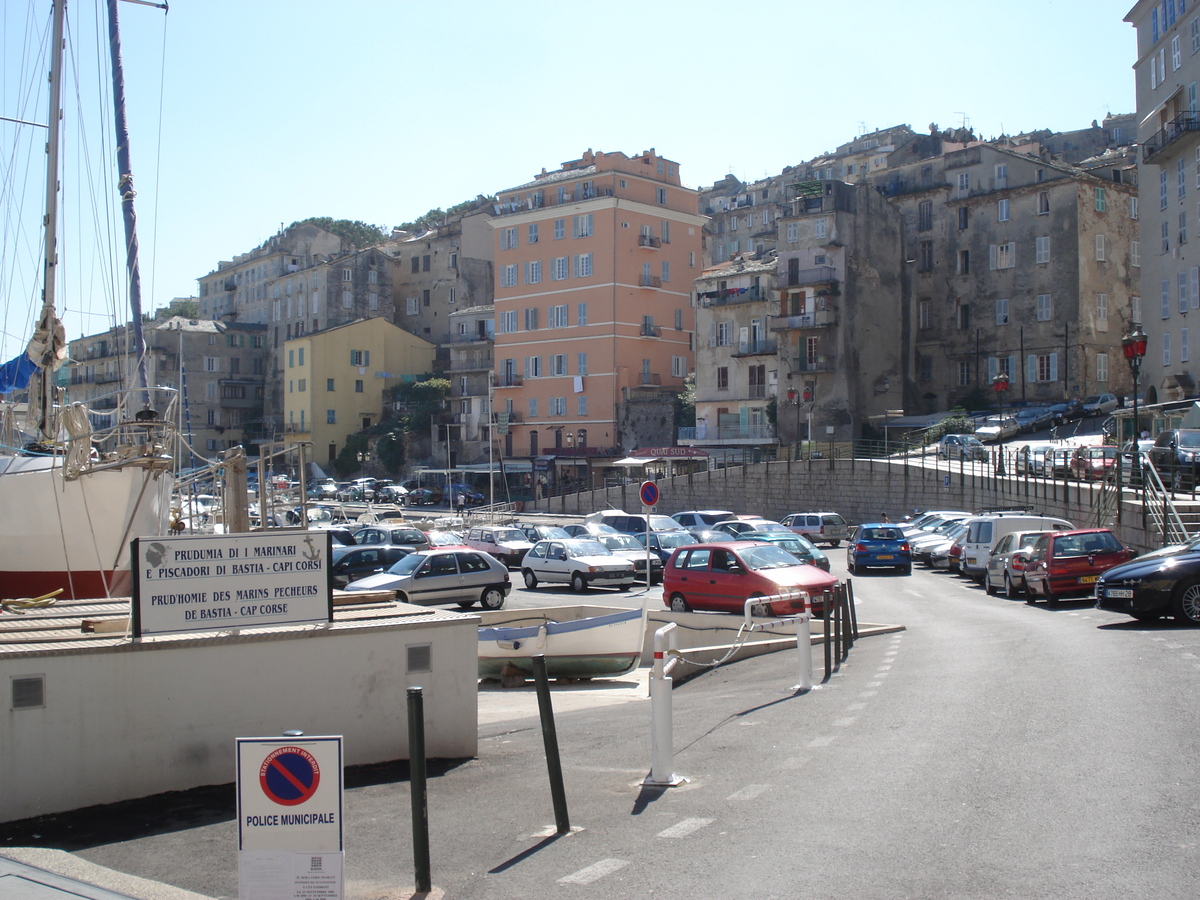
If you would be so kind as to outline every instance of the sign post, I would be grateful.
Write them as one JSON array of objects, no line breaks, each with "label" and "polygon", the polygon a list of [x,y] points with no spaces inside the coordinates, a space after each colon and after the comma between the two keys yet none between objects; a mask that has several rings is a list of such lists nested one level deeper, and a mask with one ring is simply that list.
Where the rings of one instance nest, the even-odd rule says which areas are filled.
[{"label": "sign post", "polygon": [[342,900],[344,895],[343,800],[343,769],[342,736],[308,737],[236,738],[239,857],[239,899],[249,900]]},{"label": "sign post", "polygon": [[656,482],[648,480],[642,483],[639,490],[639,495],[642,505],[644,518],[646,526],[645,536],[646,558],[645,563],[646,593],[652,588],[651,566],[650,515],[652,510],[658,503],[660,499],[660,493]]}]

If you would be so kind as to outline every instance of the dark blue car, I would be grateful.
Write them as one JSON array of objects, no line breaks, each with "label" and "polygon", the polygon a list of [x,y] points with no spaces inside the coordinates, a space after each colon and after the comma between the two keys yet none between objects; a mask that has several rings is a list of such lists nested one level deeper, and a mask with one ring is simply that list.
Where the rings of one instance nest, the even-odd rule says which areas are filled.
[{"label": "dark blue car", "polygon": [[911,574],[912,562],[910,545],[899,527],[886,523],[867,523],[860,525],[854,540],[847,546],[847,567],[850,574],[857,574],[859,570],[871,567],[886,567],[898,569],[905,575]]}]

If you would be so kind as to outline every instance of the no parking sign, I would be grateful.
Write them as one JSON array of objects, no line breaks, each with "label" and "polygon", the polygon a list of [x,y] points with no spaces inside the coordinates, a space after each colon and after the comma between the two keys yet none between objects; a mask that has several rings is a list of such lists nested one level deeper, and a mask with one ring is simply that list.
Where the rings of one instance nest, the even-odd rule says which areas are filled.
[{"label": "no parking sign", "polygon": [[236,739],[239,854],[239,897],[243,900],[339,900],[343,897],[342,772],[342,738],[338,736],[310,737],[300,736],[277,738],[240,738]]}]

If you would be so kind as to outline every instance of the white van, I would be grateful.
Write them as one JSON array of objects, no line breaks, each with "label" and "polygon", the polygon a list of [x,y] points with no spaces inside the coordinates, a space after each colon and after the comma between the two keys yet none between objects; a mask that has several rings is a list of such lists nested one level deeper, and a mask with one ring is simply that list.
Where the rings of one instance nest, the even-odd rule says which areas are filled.
[{"label": "white van", "polygon": [[992,514],[971,517],[967,522],[967,531],[962,540],[962,553],[960,561],[960,572],[977,580],[982,580],[987,570],[987,563],[993,548],[1002,536],[1012,532],[1037,530],[1050,531],[1073,530],[1076,526],[1062,518],[1032,514]]}]

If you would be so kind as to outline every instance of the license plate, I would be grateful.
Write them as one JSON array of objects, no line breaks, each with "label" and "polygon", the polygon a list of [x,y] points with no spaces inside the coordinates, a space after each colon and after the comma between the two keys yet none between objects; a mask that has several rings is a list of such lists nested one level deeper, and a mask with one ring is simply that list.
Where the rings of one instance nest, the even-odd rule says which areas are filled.
[{"label": "license plate", "polygon": [[1133,589],[1107,589],[1105,592],[1106,597],[1117,599],[1133,599]]},{"label": "license plate", "polygon": [[894,558],[894,555],[890,554],[880,554],[876,557],[881,560],[890,560]]},{"label": "license plate", "polygon": [[1078,583],[1083,584],[1090,584],[1095,583],[1098,579],[1099,575],[1088,575],[1086,576],[1081,576],[1078,581]]}]

